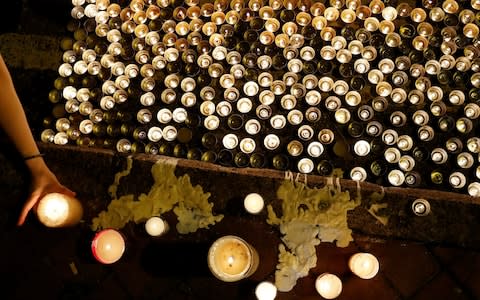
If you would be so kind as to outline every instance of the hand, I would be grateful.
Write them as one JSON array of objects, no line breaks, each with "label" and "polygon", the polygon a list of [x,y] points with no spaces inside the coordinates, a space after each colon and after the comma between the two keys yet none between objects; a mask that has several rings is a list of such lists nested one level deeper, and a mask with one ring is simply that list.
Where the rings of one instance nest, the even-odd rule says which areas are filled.
[{"label": "hand", "polygon": [[53,173],[49,170],[44,170],[41,172],[32,173],[31,192],[23,207],[19,218],[17,224],[19,226],[23,225],[28,214],[32,208],[35,209],[40,199],[47,194],[56,192],[64,194],[70,196],[75,197],[75,193],[66,187],[61,184]]}]

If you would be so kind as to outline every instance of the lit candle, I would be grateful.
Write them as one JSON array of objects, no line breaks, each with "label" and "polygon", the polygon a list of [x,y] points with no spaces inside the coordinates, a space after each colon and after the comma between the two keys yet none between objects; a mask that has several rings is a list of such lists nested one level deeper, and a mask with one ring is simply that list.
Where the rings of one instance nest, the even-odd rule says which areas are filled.
[{"label": "lit candle", "polygon": [[264,201],[262,196],[256,193],[249,193],[244,199],[244,206],[247,212],[251,213],[252,214],[257,214],[263,209],[264,205]]},{"label": "lit candle", "polygon": [[145,224],[145,228],[147,233],[152,236],[159,236],[163,234],[168,231],[168,223],[159,217],[155,216],[148,219]]},{"label": "lit candle", "polygon": [[213,275],[222,281],[231,282],[237,281],[246,278],[254,273],[258,266],[258,254],[254,248],[241,238],[229,235],[217,239],[211,246],[208,253],[208,265]]},{"label": "lit candle", "polygon": [[47,227],[63,227],[72,226],[78,224],[82,217],[83,213],[83,209],[82,205],[78,199],[59,193],[51,193],[44,196],[38,203],[36,211],[39,221]]},{"label": "lit candle", "polygon": [[350,269],[354,274],[363,279],[370,279],[374,277],[378,273],[379,269],[379,263],[376,257],[369,253],[357,253],[352,255],[350,259],[348,264]]},{"label": "lit candle", "polygon": [[124,252],[125,248],[125,241],[121,233],[116,230],[112,229],[104,229],[96,234],[92,242],[91,247],[93,255],[100,263],[106,264],[110,264],[115,262],[119,260],[122,256]]},{"label": "lit candle", "polygon": [[256,288],[255,290],[255,294],[258,300],[274,300],[277,294],[277,290],[276,286],[272,283],[270,282],[264,281],[260,283],[259,283]]},{"label": "lit candle", "polygon": [[317,291],[323,298],[328,299],[332,299],[337,298],[340,294],[342,290],[342,283],[339,277],[333,274],[329,273],[324,273],[320,275],[316,278],[315,286]]}]

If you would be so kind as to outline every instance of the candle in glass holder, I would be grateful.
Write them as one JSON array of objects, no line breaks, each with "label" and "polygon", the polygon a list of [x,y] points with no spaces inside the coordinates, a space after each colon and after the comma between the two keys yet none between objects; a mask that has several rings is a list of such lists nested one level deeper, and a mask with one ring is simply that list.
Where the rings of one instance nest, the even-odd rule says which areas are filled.
[{"label": "candle in glass holder", "polygon": [[266,281],[262,281],[264,282],[259,283],[256,288],[255,290],[255,294],[258,300],[274,300],[277,294],[277,288],[273,283]]},{"label": "candle in glass holder", "polygon": [[104,229],[96,234],[91,244],[92,253],[96,260],[104,264],[110,264],[114,263],[119,260],[122,256],[125,250],[125,241],[122,235],[119,231],[112,229]]},{"label": "candle in glass holder", "polygon": [[41,223],[48,227],[66,227],[75,225],[79,223],[83,215],[83,207],[79,200],[73,197],[58,193],[51,193],[44,196],[38,203],[36,213],[38,218]]},{"label": "candle in glass holder", "polygon": [[168,223],[161,218],[156,216],[153,216],[146,221],[145,225],[145,229],[148,234],[152,236],[159,236],[167,232],[168,230]]},{"label": "candle in glass holder", "polygon": [[374,277],[378,273],[379,269],[379,263],[376,257],[369,253],[357,253],[352,255],[350,259],[348,264],[350,269],[354,274],[363,279],[370,279]]},{"label": "candle in glass holder", "polygon": [[329,273],[324,273],[320,275],[316,278],[315,286],[317,291],[323,298],[328,299],[332,299],[337,298],[340,294],[342,290],[342,283],[339,277],[333,274]]},{"label": "candle in glass holder", "polygon": [[256,193],[249,193],[244,199],[244,206],[247,212],[251,213],[252,214],[257,214],[263,209],[264,205],[264,201],[262,196]]},{"label": "candle in glass holder", "polygon": [[254,273],[258,266],[259,259],[257,251],[245,241],[239,237],[230,235],[217,239],[211,246],[208,253],[208,266],[214,276],[223,281],[228,282],[238,281],[248,277]]}]

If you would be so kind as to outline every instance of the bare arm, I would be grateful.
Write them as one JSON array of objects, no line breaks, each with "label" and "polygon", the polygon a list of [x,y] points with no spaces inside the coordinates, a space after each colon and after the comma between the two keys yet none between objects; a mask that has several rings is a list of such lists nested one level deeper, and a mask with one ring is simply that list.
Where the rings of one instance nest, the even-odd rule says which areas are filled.
[{"label": "bare arm", "polygon": [[[9,71],[3,59],[0,54],[0,125],[13,143],[20,154],[24,157],[35,155],[40,153],[36,143],[29,126],[23,107],[17,94]],[[34,157],[36,158],[26,160],[25,162],[32,176],[31,193],[24,206],[18,221],[18,226],[23,224],[29,212],[45,194],[52,192],[57,192],[66,194],[72,196],[76,194],[60,184],[56,177],[49,169],[42,157]]]},{"label": "bare arm", "polygon": [[25,157],[39,153],[39,151],[31,132],[21,103],[16,92],[12,79],[3,58],[0,55],[0,125],[14,144],[22,156]]}]

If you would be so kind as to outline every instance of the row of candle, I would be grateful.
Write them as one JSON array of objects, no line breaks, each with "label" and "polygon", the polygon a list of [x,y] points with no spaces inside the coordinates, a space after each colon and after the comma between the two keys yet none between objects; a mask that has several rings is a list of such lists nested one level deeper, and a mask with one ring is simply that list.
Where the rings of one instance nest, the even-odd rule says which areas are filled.
[{"label": "row of candle", "polygon": [[[235,282],[246,278],[255,273],[259,264],[259,255],[255,248],[242,238],[232,235],[226,235],[216,240],[210,247],[207,258],[208,266],[213,275],[220,280],[227,282]],[[49,227],[61,227],[72,226],[80,222],[83,214],[83,209],[79,200],[62,194],[52,193],[42,198],[37,209],[37,215],[41,223]],[[121,232],[111,228],[107,228],[96,233],[91,243],[91,250],[95,259],[102,264],[112,264],[120,260],[126,250],[125,239]],[[376,275],[379,269],[379,263],[375,256],[369,253],[356,253],[349,258],[349,268],[354,274],[363,279],[371,279]],[[342,290],[342,283],[339,277],[330,273],[324,273],[317,277],[315,285],[317,291],[324,299],[333,299],[339,296]],[[158,216],[153,216],[145,222],[145,231],[151,236],[157,237],[166,233],[169,229],[168,223]],[[250,193],[244,199],[244,209],[251,214],[259,214],[264,209],[264,201],[262,196],[256,193]],[[273,283],[266,281],[259,283],[255,291],[256,297],[260,300],[272,300],[276,297],[277,289]]]},{"label": "row of candle", "polygon": [[[258,253],[254,247],[240,237],[231,235],[218,238],[211,246],[208,253],[208,266],[213,275],[218,279],[227,282],[233,282],[242,280],[252,275],[257,269],[259,262],[259,257]],[[97,233],[92,242],[92,252],[94,256],[100,263],[109,264],[116,262],[122,257],[125,249],[125,242],[121,233],[113,229],[106,229]],[[376,257],[370,253],[359,252],[351,256],[348,264],[352,273],[363,279],[371,279],[379,272],[379,263]],[[316,278],[315,287],[319,295],[326,299],[335,299],[342,293],[342,280],[337,276],[330,273],[323,273]],[[275,299],[277,292],[276,286],[272,283],[268,281],[263,281],[258,284],[255,290],[255,294],[258,300],[271,300]],[[146,229],[149,234],[153,236],[160,235],[165,228],[165,222],[157,217],[153,217],[146,222]]]},{"label": "row of candle", "polygon": [[[212,244],[208,252],[208,266],[213,275],[220,280],[227,282],[233,282],[242,280],[252,275],[257,269],[259,262],[258,252],[247,242],[238,236],[228,235],[219,238]],[[105,229],[96,234],[92,244],[92,252],[95,258],[100,262],[104,264],[110,264],[119,260],[122,256],[125,249],[125,242],[120,232],[113,229]],[[359,252],[350,257],[348,265],[352,273],[363,279],[371,279],[379,272],[379,263],[376,257],[370,253]],[[330,273],[323,273],[316,278],[315,287],[318,293],[325,299],[335,299],[342,293],[342,282],[340,278],[334,274]],[[275,285],[268,281],[262,281],[257,286],[255,290],[255,294],[258,300],[274,300],[277,294],[277,289]],[[152,217],[156,219],[149,219],[146,224],[147,232],[152,235],[158,235],[159,228],[163,228],[164,221],[156,217]],[[162,222],[152,226],[156,222]],[[151,220],[156,221],[148,223]]]}]

